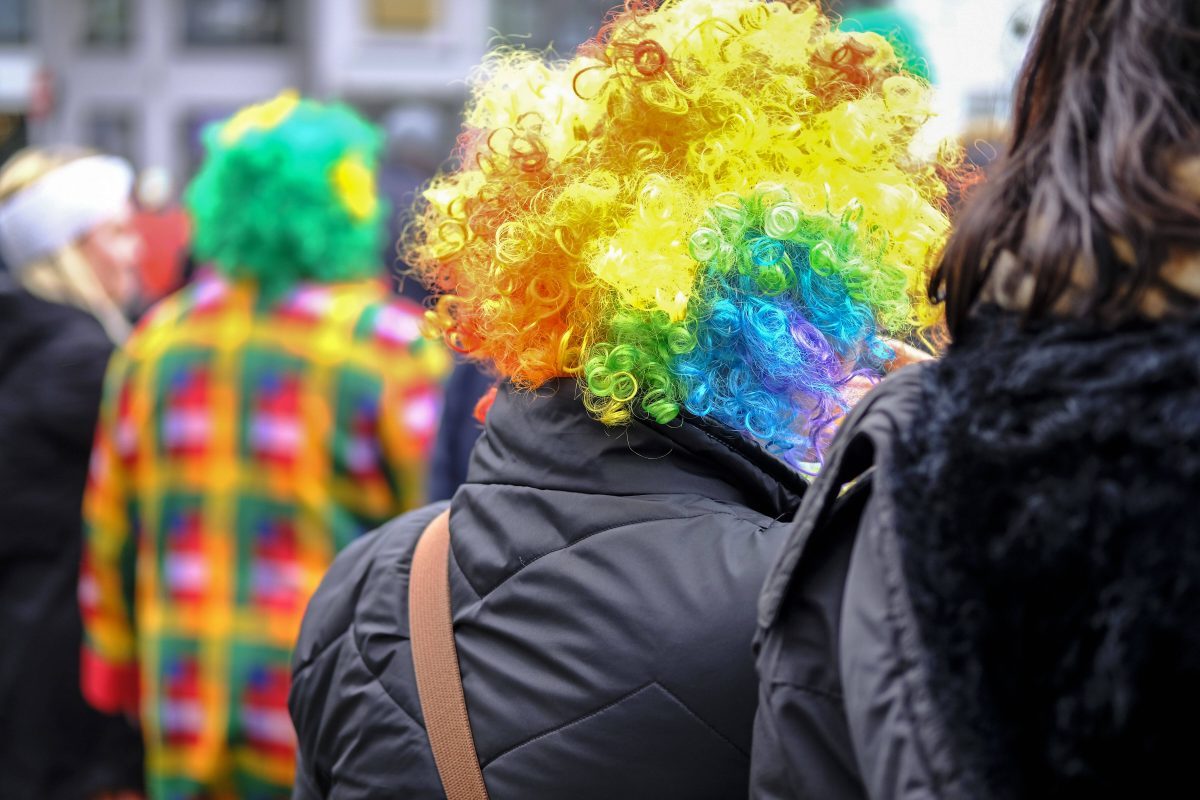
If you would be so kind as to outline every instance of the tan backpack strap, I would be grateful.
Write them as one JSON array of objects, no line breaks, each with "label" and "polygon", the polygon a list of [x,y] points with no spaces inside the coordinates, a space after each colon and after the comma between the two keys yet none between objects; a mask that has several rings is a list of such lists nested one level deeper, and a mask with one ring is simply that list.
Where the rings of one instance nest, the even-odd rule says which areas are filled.
[{"label": "tan backpack strap", "polygon": [[427,732],[440,778],[448,800],[487,800],[488,796],[481,771],[466,706],[453,629],[449,579],[449,559],[450,543],[449,510],[433,520],[419,538],[412,561],[409,590],[409,620],[411,645],[419,697]]}]

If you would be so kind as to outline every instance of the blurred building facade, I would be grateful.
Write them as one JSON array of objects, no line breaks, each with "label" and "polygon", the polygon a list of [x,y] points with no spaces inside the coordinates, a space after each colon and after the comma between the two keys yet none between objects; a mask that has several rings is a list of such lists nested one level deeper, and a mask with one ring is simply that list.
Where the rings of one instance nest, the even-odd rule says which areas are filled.
[{"label": "blurred building facade", "polygon": [[451,114],[462,99],[462,77],[478,59],[487,43],[490,9],[488,0],[0,0],[0,107],[15,135],[33,143],[81,142],[129,157],[140,167],[166,167],[175,178],[187,177],[199,157],[198,136],[204,125],[243,105],[291,87],[322,97],[341,97],[378,116],[400,102],[419,102]]},{"label": "blurred building facade", "polygon": [[[199,135],[205,124],[290,86],[319,97],[344,99],[382,123],[389,136],[389,156],[402,167],[386,179],[399,188],[414,183],[448,154],[465,94],[465,77],[494,40],[566,52],[593,33],[615,0],[0,0],[0,159],[24,143],[78,142],[123,155],[139,166],[166,169],[178,182],[187,179],[200,156]],[[1015,52],[1024,47],[1022,26],[1035,14],[1039,0],[894,0],[896,6],[912,13],[925,30],[935,67],[948,83],[946,128],[965,128],[975,116],[1004,115]],[[889,0],[837,0],[837,11],[850,16],[857,6],[877,6]],[[991,50],[973,39],[971,33],[999,27]]]}]

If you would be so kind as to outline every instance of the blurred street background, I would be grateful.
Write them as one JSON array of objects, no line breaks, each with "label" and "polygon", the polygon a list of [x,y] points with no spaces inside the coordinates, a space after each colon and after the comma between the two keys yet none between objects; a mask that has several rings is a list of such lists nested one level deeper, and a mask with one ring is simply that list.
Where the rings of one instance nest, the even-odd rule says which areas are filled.
[{"label": "blurred street background", "polygon": [[[345,100],[381,125],[389,138],[380,186],[399,211],[410,203],[414,190],[451,151],[466,90],[464,79],[490,44],[499,41],[567,54],[590,35],[614,0],[0,0],[0,162],[26,144],[79,143],[126,157],[150,180],[143,183],[159,203],[174,197],[195,170],[201,155],[199,136],[204,125],[289,86],[316,98]],[[973,151],[972,158],[987,161],[993,140],[1001,136],[1008,109],[1003,105],[1040,4],[1037,0],[843,0],[826,4],[846,18],[887,9],[910,20],[940,93],[941,115],[928,126],[931,139],[957,135]]]}]

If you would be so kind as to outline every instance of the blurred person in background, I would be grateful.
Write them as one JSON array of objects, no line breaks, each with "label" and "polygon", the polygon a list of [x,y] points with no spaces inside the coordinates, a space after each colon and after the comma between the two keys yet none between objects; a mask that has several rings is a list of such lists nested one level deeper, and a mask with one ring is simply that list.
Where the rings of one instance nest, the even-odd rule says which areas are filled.
[{"label": "blurred person in background", "polygon": [[185,282],[185,266],[189,241],[187,213],[172,197],[172,181],[168,171],[160,167],[151,167],[142,171],[137,179],[136,192],[137,207],[132,222],[144,242],[144,252],[141,262],[139,303],[142,309],[147,309],[156,302],[182,287]]},{"label": "blurred person in background", "polygon": [[903,371],[876,388],[840,433],[763,594],[758,664],[763,684],[754,747],[754,798],[1116,798],[1180,796],[1193,781],[1194,730],[1200,710],[1200,345],[1200,4],[1192,0],[1048,0],[1016,90],[1011,143],[963,209],[930,289],[945,305],[952,342],[943,361]]},{"label": "blurred person in background", "polygon": [[291,792],[295,739],[286,709],[290,655],[305,604],[335,554],[365,531],[421,501],[424,467],[437,419],[439,385],[449,361],[439,345],[419,339],[420,308],[390,295],[379,260],[381,230],[387,211],[374,186],[380,135],[351,110],[284,95],[247,109],[206,131],[207,158],[184,197],[193,223],[195,253],[214,270],[152,309],[109,369],[85,504],[87,531],[83,579],[86,696],[99,708],[137,712],[145,734],[148,794],[154,798],[287,797]]},{"label": "blurred person in background", "polygon": [[82,542],[80,511],[105,369],[114,348],[129,332],[123,310],[135,295],[139,241],[130,224],[131,168],[117,158],[74,149],[32,150],[19,151],[0,170],[0,254],[10,269],[0,274],[0,624],[6,640],[0,659],[0,795],[17,800],[77,800],[141,788],[141,736],[126,718],[92,710],[81,695],[79,648],[82,632],[77,595]]},{"label": "blurred person in background", "polygon": [[[808,483],[801,471],[818,461],[853,379],[879,376],[896,353],[883,338],[908,335],[936,322],[922,292],[947,228],[939,166],[909,156],[913,134],[928,112],[929,86],[906,71],[883,36],[839,32],[814,4],[722,0],[682,0],[661,5],[630,3],[568,61],[501,48],[475,76],[455,165],[428,186],[404,252],[414,271],[437,296],[428,326],[470,359],[502,376],[463,485],[451,500],[402,517],[339,556],[310,605],[298,645],[290,707],[300,740],[297,797],[442,797],[447,768],[472,771],[493,798],[728,798],[746,795],[756,688],[751,647],[758,590]],[[409,602],[417,541],[450,560],[421,573],[450,592],[441,627],[459,649],[437,676],[461,674],[469,731],[454,740],[471,754],[452,763],[434,758],[432,726],[447,718],[417,685],[410,617],[432,608]]]},{"label": "blurred person in background", "polygon": [[[411,271],[397,250],[397,243],[412,220],[412,210],[422,188],[435,175],[438,165],[445,157],[445,144],[449,137],[444,129],[444,110],[431,102],[409,102],[386,115],[381,123],[387,142],[387,157],[380,171],[380,190],[402,211],[393,215],[389,227],[388,262],[394,263],[398,292],[417,301],[423,300],[427,293],[420,281],[407,279]],[[430,501],[449,499],[465,480],[470,453],[483,429],[474,412],[477,402],[496,382],[471,361],[459,359],[445,386],[445,400],[429,466],[428,497]]]},{"label": "blurred person in background", "polygon": [[379,187],[381,196],[389,200],[397,211],[388,218],[385,263],[393,267],[398,292],[418,302],[425,298],[424,287],[417,281],[405,280],[406,266],[397,250],[397,243],[404,229],[411,221],[411,210],[423,185],[436,174],[438,165],[444,157],[446,144],[449,139],[444,111],[432,102],[410,101],[384,115],[380,123],[385,139],[385,154],[379,170]]},{"label": "blurred person in background", "polygon": [[466,482],[471,455],[482,432],[487,405],[484,398],[498,382],[475,363],[465,360],[457,361],[445,385],[445,400],[430,461],[428,494],[430,502],[450,499],[461,485]]}]

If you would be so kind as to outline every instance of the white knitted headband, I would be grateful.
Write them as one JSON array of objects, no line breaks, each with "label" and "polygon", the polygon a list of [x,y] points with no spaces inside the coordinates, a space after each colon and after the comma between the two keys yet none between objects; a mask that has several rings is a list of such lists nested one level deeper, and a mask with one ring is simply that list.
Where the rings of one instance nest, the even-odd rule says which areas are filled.
[{"label": "white knitted headband", "polygon": [[132,168],[122,159],[111,156],[90,156],[69,162],[52,170],[12,196],[0,206],[0,254],[12,270],[16,270],[67,246],[98,225],[119,216],[129,200],[134,178]]}]

